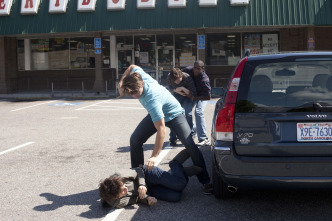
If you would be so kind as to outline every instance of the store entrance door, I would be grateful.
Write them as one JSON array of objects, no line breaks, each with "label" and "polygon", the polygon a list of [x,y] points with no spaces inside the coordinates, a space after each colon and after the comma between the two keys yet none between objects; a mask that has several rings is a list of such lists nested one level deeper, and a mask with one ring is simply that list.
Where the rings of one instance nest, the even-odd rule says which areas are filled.
[{"label": "store entrance door", "polygon": [[118,50],[117,57],[118,55],[118,65],[117,70],[118,76],[117,74],[117,79],[120,80],[123,74],[130,65],[133,64],[133,58],[132,53],[133,53],[132,49],[128,50]]},{"label": "store entrance door", "polygon": [[158,54],[157,52],[158,60],[158,82],[162,85],[167,86],[167,76],[174,66],[174,47],[172,46],[159,46],[158,48],[157,46]]}]

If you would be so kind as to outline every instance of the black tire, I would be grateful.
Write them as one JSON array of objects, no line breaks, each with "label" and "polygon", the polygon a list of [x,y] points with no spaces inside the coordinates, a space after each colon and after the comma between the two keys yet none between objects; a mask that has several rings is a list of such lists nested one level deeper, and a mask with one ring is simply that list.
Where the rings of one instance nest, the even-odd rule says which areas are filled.
[{"label": "black tire", "polygon": [[217,171],[214,158],[213,160],[212,158],[212,171],[213,193],[216,198],[226,199],[231,198],[234,194],[234,193],[229,191],[227,187],[228,185],[228,184],[224,182],[217,172]]}]

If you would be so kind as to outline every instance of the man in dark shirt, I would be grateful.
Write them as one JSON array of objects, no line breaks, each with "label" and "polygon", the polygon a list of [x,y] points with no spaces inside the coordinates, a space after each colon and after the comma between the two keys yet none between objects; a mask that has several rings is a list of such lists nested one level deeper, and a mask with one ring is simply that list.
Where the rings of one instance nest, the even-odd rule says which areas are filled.
[{"label": "man in dark shirt", "polygon": [[200,60],[194,62],[194,67],[190,66],[183,69],[182,71],[189,74],[194,80],[195,86],[196,86],[197,96],[192,96],[189,92],[185,95],[196,102],[195,113],[196,125],[194,123],[194,131],[196,126],[197,133],[198,141],[197,145],[202,146],[206,146],[211,144],[207,135],[206,130],[206,124],[204,115],[204,111],[207,104],[207,100],[210,100],[211,96],[211,90],[209,78],[205,72],[204,66],[204,62]]},{"label": "man in dark shirt", "polygon": [[[195,104],[193,100],[187,97],[184,92],[186,91],[190,93],[191,95],[196,96],[196,87],[194,82],[192,78],[189,74],[183,72],[178,68],[173,68],[167,77],[167,83],[169,87],[169,88],[173,95],[179,102],[184,109],[185,111],[185,115],[191,130],[193,129],[193,125],[192,110]],[[176,146],[177,136],[171,129],[169,141],[171,146]],[[191,135],[193,136],[193,132]]]}]

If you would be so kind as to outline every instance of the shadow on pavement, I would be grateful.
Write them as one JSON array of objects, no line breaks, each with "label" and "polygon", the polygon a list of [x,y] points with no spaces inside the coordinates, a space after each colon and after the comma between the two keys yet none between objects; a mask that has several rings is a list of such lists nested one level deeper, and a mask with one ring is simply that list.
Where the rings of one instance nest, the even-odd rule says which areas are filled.
[{"label": "shadow on pavement", "polygon": [[109,209],[105,209],[101,207],[99,200],[100,199],[98,189],[94,190],[65,196],[60,196],[50,193],[43,193],[39,195],[46,198],[46,199],[52,203],[48,204],[41,205],[34,207],[34,210],[42,212],[50,211],[55,210],[64,206],[81,205],[90,205],[90,210],[79,214],[80,217],[91,218],[101,218],[105,216],[106,216],[109,211]]}]

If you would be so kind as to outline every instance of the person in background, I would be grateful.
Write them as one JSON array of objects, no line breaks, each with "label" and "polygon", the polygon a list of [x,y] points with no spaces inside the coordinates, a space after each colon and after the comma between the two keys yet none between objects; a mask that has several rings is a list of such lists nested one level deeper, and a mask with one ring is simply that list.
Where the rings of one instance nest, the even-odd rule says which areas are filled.
[{"label": "person in background", "polygon": [[203,61],[199,60],[194,62],[194,67],[190,66],[183,69],[182,72],[188,73],[194,80],[197,92],[197,96],[194,96],[190,93],[185,93],[187,97],[195,101],[195,116],[196,124],[192,127],[194,132],[196,127],[198,141],[197,146],[205,146],[212,145],[207,135],[205,118],[204,115],[204,111],[206,107],[208,101],[211,97],[211,90],[209,78],[205,72],[205,65]]},{"label": "person in background", "polygon": [[[196,96],[196,89],[195,84],[192,78],[189,74],[183,72],[178,68],[173,68],[167,77],[167,83],[171,92],[173,92],[173,96],[177,99],[185,111],[185,115],[191,130],[193,129],[193,125],[192,110],[195,104],[193,100],[186,96],[185,92],[189,92],[192,96]],[[177,138],[175,133],[171,130],[170,135],[169,141],[171,146],[176,146]],[[193,137],[194,133],[192,133]]]}]

